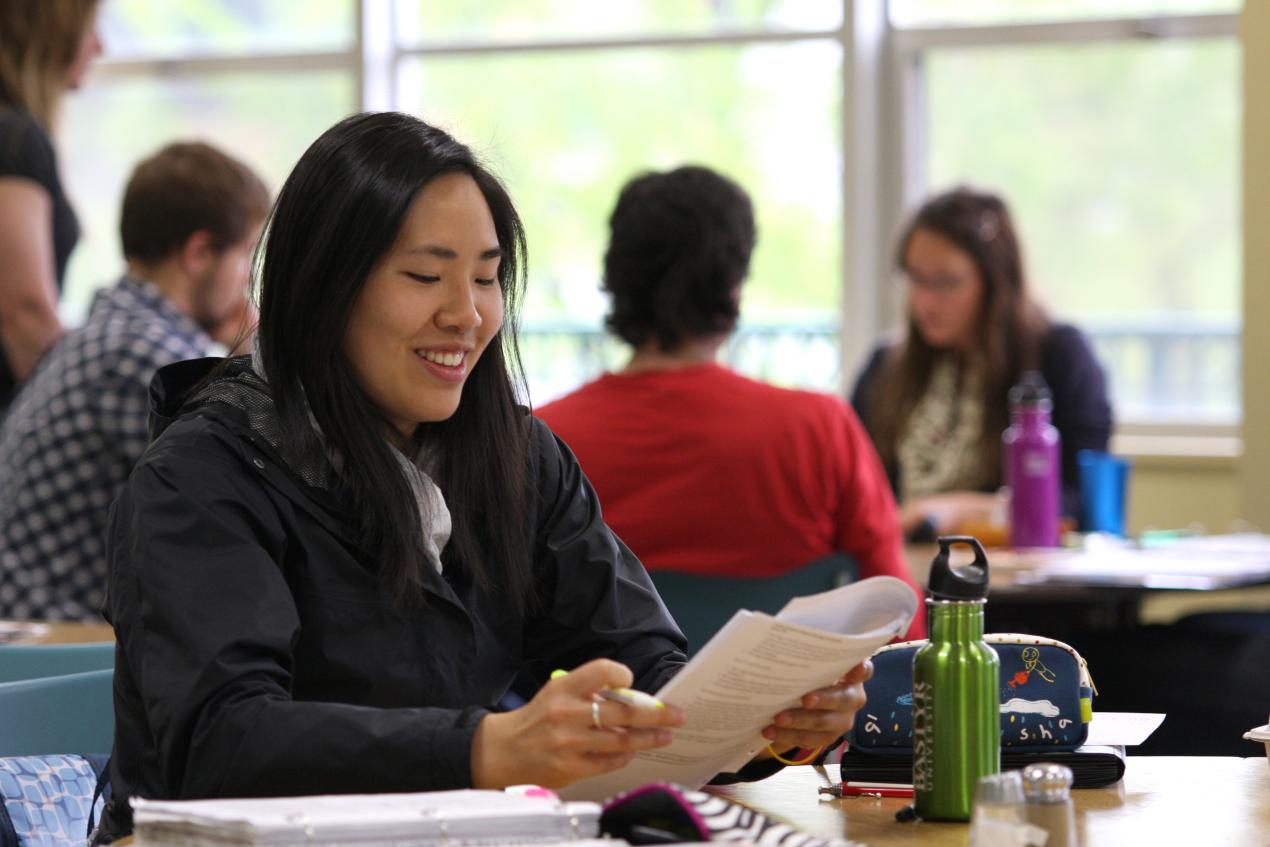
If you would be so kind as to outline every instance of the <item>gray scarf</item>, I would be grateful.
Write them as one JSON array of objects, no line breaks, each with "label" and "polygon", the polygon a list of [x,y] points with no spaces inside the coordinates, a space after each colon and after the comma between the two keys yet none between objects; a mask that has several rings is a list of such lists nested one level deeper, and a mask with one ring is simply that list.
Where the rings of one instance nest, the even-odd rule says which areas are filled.
[{"label": "gray scarf", "polygon": [[[438,573],[442,572],[441,554],[449,540],[452,529],[451,516],[441,490],[423,467],[427,462],[426,449],[411,459],[394,447],[392,451],[408,481],[415,498],[423,532],[422,542],[425,554]],[[308,414],[310,422],[325,448],[332,466],[338,475],[343,465],[343,459],[336,450],[328,445],[320,427],[310,410]],[[258,335],[252,344],[251,359],[252,369],[268,383],[260,350]]]}]

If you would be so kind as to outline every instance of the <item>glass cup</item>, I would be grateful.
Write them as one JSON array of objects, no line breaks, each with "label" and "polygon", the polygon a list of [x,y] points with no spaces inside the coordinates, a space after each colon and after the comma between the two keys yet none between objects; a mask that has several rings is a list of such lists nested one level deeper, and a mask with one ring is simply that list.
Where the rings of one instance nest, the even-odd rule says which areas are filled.
[{"label": "glass cup", "polygon": [[1024,796],[1020,774],[1016,769],[982,777],[978,780],[973,802],[969,844],[974,847],[1013,842],[1012,833],[1025,823]]}]

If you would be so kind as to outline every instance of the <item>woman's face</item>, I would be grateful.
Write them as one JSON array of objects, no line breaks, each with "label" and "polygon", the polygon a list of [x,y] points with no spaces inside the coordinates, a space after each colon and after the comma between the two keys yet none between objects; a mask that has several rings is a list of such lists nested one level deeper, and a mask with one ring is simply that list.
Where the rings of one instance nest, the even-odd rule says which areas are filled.
[{"label": "woman's face", "polygon": [[497,276],[501,254],[493,218],[477,183],[467,174],[447,174],[433,179],[416,196],[392,247],[375,265],[355,300],[343,342],[343,351],[363,390],[402,435],[409,438],[419,423],[445,420],[456,412],[466,378],[503,323],[503,299]]},{"label": "woman's face", "polygon": [[97,28],[97,14],[95,10],[87,23],[76,54],[66,71],[66,85],[68,90],[76,90],[81,87],[89,67],[95,59],[103,53],[103,44]]},{"label": "woman's face", "polygon": [[971,256],[946,237],[927,229],[919,228],[911,234],[904,256],[904,272],[906,276],[908,311],[922,339],[934,349],[968,352],[976,346],[985,294],[985,284]]}]

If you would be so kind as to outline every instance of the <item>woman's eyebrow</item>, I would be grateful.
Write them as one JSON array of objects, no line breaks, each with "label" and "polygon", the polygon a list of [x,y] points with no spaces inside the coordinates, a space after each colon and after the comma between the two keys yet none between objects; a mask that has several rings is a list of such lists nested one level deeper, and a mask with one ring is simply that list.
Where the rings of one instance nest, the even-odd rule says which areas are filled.
[{"label": "woman's eyebrow", "polygon": [[[442,259],[452,260],[458,258],[458,253],[451,248],[439,245],[425,244],[406,251],[408,255],[427,255]],[[484,250],[479,257],[482,261],[503,257],[502,247],[495,246]]]}]

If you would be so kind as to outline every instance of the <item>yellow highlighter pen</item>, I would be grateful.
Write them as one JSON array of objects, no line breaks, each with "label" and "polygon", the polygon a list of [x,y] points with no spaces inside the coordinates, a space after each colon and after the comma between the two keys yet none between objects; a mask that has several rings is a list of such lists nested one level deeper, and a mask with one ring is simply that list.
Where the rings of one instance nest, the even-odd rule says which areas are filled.
[{"label": "yellow highlighter pen", "polygon": [[[624,687],[615,689],[606,687],[600,689],[597,694],[604,699],[625,704],[636,708],[655,709],[665,709],[664,703],[657,698],[644,692]],[[560,668],[551,673],[550,678],[555,679],[565,676],[568,672]]]}]

